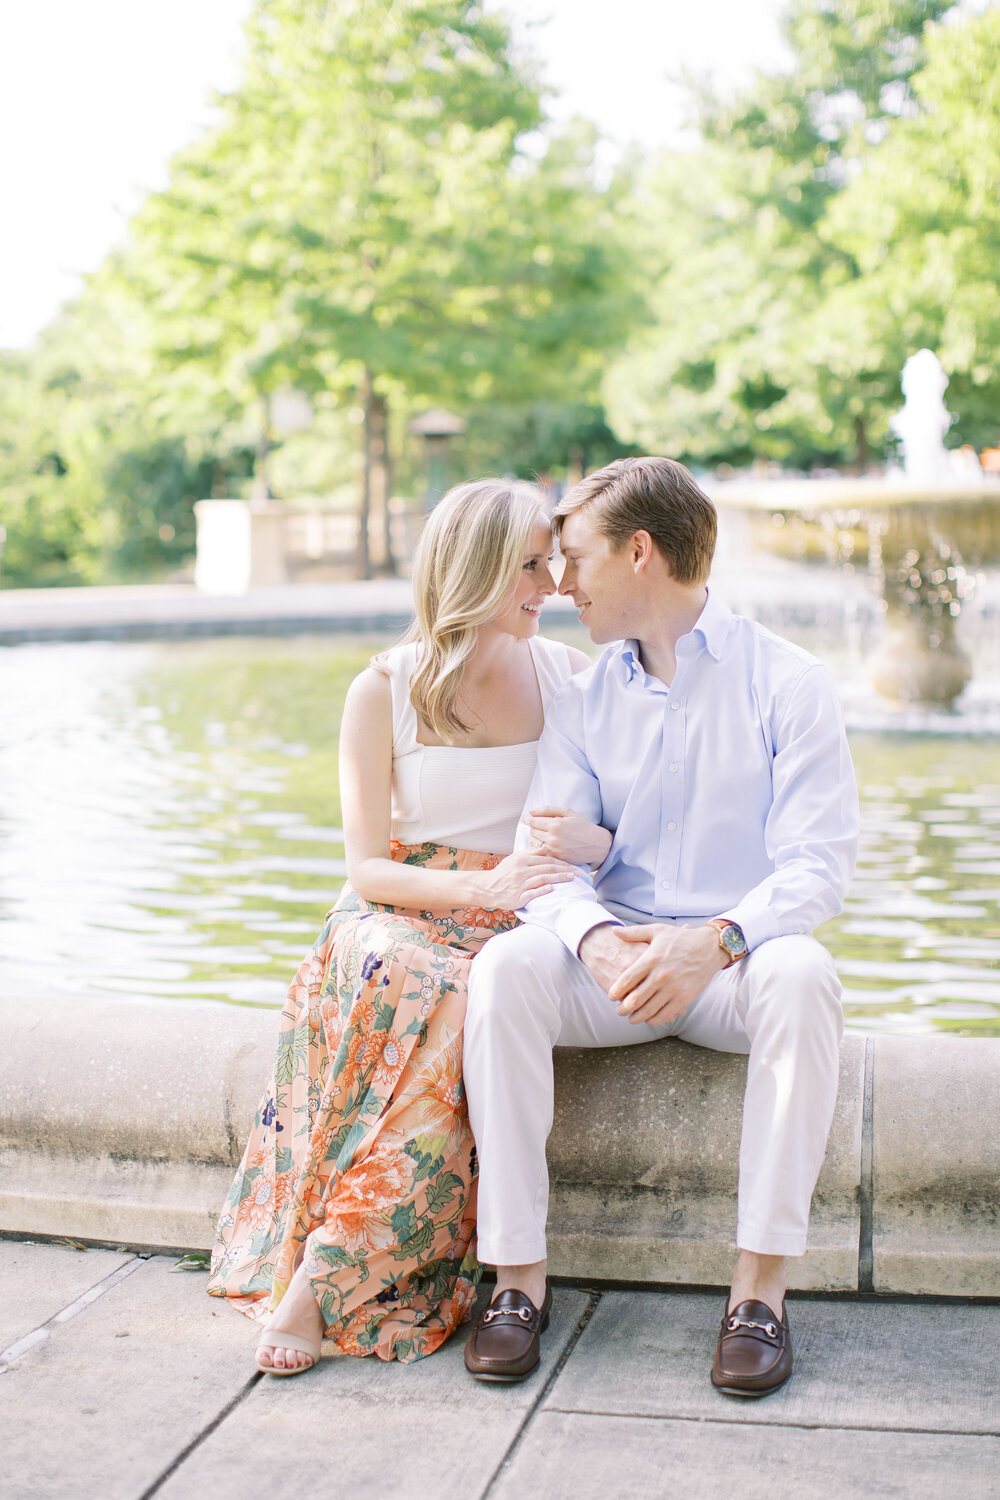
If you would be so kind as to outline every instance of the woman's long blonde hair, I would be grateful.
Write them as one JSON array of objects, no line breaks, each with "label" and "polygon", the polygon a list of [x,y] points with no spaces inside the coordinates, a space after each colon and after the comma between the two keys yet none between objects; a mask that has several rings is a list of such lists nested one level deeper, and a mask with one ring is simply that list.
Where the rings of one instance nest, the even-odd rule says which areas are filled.
[{"label": "woman's long blonde hair", "polygon": [[514,593],[533,527],[546,518],[542,492],[531,483],[483,478],[453,487],[429,515],[414,556],[413,576],[416,619],[405,639],[418,642],[417,668],[411,682],[411,700],[420,718],[443,740],[450,743],[471,729],[458,714],[456,701],[464,669],[475,648],[478,629],[503,611]]}]

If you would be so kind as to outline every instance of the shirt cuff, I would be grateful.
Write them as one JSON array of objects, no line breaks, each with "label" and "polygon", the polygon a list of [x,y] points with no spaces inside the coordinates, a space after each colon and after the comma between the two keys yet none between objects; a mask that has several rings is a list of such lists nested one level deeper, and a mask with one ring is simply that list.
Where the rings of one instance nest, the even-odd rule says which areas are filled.
[{"label": "shirt cuff", "polygon": [[765,942],[779,935],[779,925],[775,916],[769,911],[754,912],[747,904],[742,903],[718,915],[723,918],[738,925],[743,933],[749,952]]},{"label": "shirt cuff", "polygon": [[588,932],[601,925],[624,925],[621,921],[596,902],[588,900],[570,903],[559,915],[556,924],[556,934],[573,955],[578,956],[580,944]]}]

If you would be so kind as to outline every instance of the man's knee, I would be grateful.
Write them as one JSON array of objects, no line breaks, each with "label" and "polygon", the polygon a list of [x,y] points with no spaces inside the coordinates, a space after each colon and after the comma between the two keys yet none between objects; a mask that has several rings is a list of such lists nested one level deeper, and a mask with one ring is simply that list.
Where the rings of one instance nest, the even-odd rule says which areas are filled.
[{"label": "man's knee", "polygon": [[755,948],[747,960],[753,993],[752,1004],[772,1005],[779,1010],[784,1024],[811,1026],[830,1022],[839,1030],[842,1025],[841,988],[833,960],[827,949],[814,938],[806,935],[791,935],[773,939]]},{"label": "man's knee", "polygon": [[560,940],[547,929],[524,924],[514,930],[492,938],[475,958],[470,968],[468,998],[469,1015],[483,1018],[499,1012],[508,1018],[526,1005],[536,1008],[542,997],[559,993],[559,973],[570,961],[570,955]]}]

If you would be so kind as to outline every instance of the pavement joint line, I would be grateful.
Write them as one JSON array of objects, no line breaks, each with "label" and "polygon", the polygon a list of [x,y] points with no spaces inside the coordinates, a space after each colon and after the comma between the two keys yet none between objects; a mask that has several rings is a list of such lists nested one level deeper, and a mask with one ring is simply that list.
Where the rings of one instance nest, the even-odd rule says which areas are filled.
[{"label": "pavement joint line", "polygon": [[115,1270],[50,1318],[0,1353],[0,1374],[5,1373],[9,1364],[48,1339],[50,1330],[69,1321],[77,1316],[119,1282],[135,1272],[144,1261],[137,1256]]},{"label": "pavement joint line", "polygon": [[509,1465],[530,1427],[536,1414],[552,1389],[574,1350],[603,1296],[602,1291],[590,1291],[588,1305],[577,1322],[556,1364],[535,1400],[528,1409],[518,1430],[490,1478],[480,1496],[480,1500],[487,1500],[498,1480]]},{"label": "pavement joint line", "polygon": [[[814,1421],[796,1420],[742,1422],[730,1417],[704,1414],[695,1416],[666,1413],[642,1413],[631,1411],[614,1411],[586,1408],[566,1408],[551,1406],[545,1410],[562,1415],[606,1418],[610,1420],[622,1419],[653,1422],[660,1421],[727,1426],[744,1431],[749,1425],[757,1432],[765,1429],[852,1432],[872,1432],[896,1435],[921,1435],[939,1437],[976,1437],[1000,1439],[1000,1429],[960,1429],[936,1427],[906,1427],[834,1423],[819,1419]],[[760,1399],[735,1397],[737,1401]]]},{"label": "pavement joint line", "polygon": [[865,1044],[861,1153],[859,1184],[859,1242],[858,1293],[870,1293],[874,1290],[873,1230],[874,1204],[874,1171],[873,1152],[874,1130],[874,1037],[867,1037]]},{"label": "pavement joint line", "polygon": [[150,1486],[139,1496],[137,1500],[152,1500],[162,1487],[180,1468],[202,1443],[216,1431],[224,1421],[263,1378],[263,1372],[255,1371],[246,1383],[217,1414],[208,1425],[189,1442]]}]

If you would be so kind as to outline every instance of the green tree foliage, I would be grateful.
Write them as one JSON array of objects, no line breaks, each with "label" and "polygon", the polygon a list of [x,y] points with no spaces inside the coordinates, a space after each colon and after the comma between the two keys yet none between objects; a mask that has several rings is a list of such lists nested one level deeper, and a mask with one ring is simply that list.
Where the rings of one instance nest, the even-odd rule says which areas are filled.
[{"label": "green tree foliage", "polygon": [[857,360],[858,344],[867,360],[896,368],[918,347],[934,348],[950,376],[947,402],[958,418],[948,440],[982,447],[1000,440],[1000,9],[993,7],[956,25],[932,27],[926,39],[926,65],[914,80],[915,111],[897,122],[881,147],[870,156],[829,214],[828,236],[852,256],[858,272],[832,292],[824,316],[841,361]]},{"label": "green tree foliage", "polygon": [[173,367],[175,392],[208,392],[235,410],[259,410],[261,472],[268,445],[267,397],[281,385],[340,393],[363,408],[362,571],[367,572],[370,510],[376,565],[389,563],[385,510],[389,487],[390,401],[475,404],[558,391],[566,398],[592,396],[607,346],[620,336],[627,307],[613,208],[618,189],[600,193],[593,186],[593,135],[577,127],[562,138],[540,138],[541,103],[528,75],[512,63],[506,24],[465,0],[263,0],[252,18],[245,81],[224,103],[221,124],[175,161],[170,188],[150,199],[138,216],[119,280],[143,307],[152,350]]},{"label": "green tree foliage", "polygon": [[76,584],[125,580],[183,565],[194,551],[194,500],[228,485],[237,474],[248,472],[253,457],[244,450],[214,451],[197,437],[171,426],[156,410],[125,325],[115,321],[111,307],[89,290],[72,311],[56,320],[31,354],[0,355],[0,520],[7,533],[3,556],[3,582],[7,587]]},{"label": "green tree foliage", "polygon": [[703,143],[695,152],[670,154],[653,172],[644,195],[645,248],[652,271],[647,328],[612,372],[607,386],[611,421],[629,438],[704,462],[744,462],[762,456],[797,464],[865,462],[882,450],[889,414],[898,407],[902,341],[885,339],[865,317],[864,272],[853,236],[840,232],[841,204],[918,115],[931,26],[952,6],[932,0],[796,0],[785,27],[795,62],[790,74],[758,78],[746,96],[730,107],[704,94],[699,101]]}]

